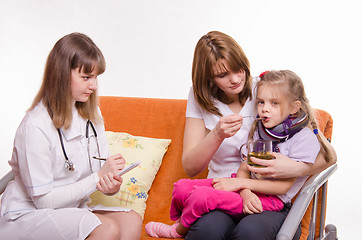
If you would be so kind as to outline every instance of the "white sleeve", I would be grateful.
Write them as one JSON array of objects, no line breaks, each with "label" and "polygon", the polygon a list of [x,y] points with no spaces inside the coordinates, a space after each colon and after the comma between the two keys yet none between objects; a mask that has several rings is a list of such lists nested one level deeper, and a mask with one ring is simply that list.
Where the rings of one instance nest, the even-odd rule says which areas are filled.
[{"label": "white sleeve", "polygon": [[314,163],[317,156],[320,150],[320,144],[317,138],[310,128],[305,127],[301,131],[296,134],[291,138],[292,139],[287,140],[291,142],[289,150],[289,154],[288,157],[296,161],[299,161],[309,163]]},{"label": "white sleeve", "polygon": [[186,117],[197,118],[201,119],[203,118],[202,116],[201,109],[196,100],[194,96],[193,88],[191,86],[189,93],[187,102]]},{"label": "white sleeve", "polygon": [[[51,150],[51,138],[53,134],[56,134],[56,130],[48,128],[46,124],[37,118],[30,118],[22,122],[17,131],[14,143],[13,159],[16,159],[18,162],[21,178],[30,196],[39,195],[49,192],[52,189],[54,180],[53,175],[53,165],[51,160],[53,156]],[[53,130],[53,133],[49,132]]]},{"label": "white sleeve", "polygon": [[35,205],[38,209],[49,208],[54,209],[67,207],[72,206],[76,203],[79,202],[86,197],[96,190],[96,184],[99,182],[98,173],[94,173],[90,175],[77,182],[59,187],[55,187],[49,192],[45,194],[38,196],[32,196],[32,199]]}]

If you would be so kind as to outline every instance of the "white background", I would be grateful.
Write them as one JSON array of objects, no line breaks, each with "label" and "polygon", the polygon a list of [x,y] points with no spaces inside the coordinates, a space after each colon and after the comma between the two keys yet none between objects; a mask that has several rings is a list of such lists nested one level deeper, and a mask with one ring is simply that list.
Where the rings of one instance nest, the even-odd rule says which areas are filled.
[{"label": "white background", "polygon": [[11,156],[13,138],[17,127],[40,87],[46,57],[56,41],[64,35],[75,31],[84,33],[90,36],[104,53],[107,63],[107,70],[99,79],[100,95],[106,95],[185,99],[191,85],[191,66],[194,48],[199,38],[210,30],[219,30],[232,36],[243,48],[251,63],[252,75],[256,76],[262,71],[270,69],[291,69],[303,78],[309,99],[313,107],[325,109],[334,117],[333,144],[338,154],[338,170],[332,177],[329,183],[327,222],[337,225],[339,239],[361,239],[362,229],[359,220],[362,210],[359,204],[361,195],[360,180],[358,176],[361,172],[361,144],[357,143],[361,118],[360,101],[362,40],[361,29],[362,18],[358,1],[310,0],[301,1],[233,0],[130,0],[0,0],[0,102],[2,110],[0,123],[0,177],[10,170],[7,162]]}]

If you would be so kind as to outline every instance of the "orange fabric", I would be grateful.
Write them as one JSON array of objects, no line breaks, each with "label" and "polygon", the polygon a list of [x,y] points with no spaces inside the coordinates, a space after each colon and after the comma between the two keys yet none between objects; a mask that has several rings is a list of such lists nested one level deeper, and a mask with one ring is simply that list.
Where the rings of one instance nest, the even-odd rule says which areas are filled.
[{"label": "orange fabric", "polygon": [[[167,138],[172,140],[168,150],[164,157],[162,164],[150,190],[146,205],[147,205],[144,218],[144,225],[150,221],[157,221],[169,224],[173,223],[169,217],[169,212],[173,187],[173,183],[182,178],[188,178],[183,169],[181,161],[186,108],[187,100],[167,99],[136,98],[128,97],[122,97],[100,96],[100,107],[103,115],[106,131],[126,132],[136,136],[141,136],[157,138]],[[318,110],[318,120],[321,131],[328,137],[331,137],[333,123],[329,114],[323,110]],[[311,210],[310,208],[302,221],[303,231],[308,233],[309,219],[305,220],[306,217],[310,216]],[[148,236],[143,226],[141,239],[155,239]],[[195,178],[206,178],[208,172],[206,170]]]},{"label": "orange fabric", "polygon": [[[100,106],[104,120],[106,130],[129,133],[135,136],[140,136],[171,139],[172,141],[164,157],[162,164],[149,192],[149,196],[146,203],[146,209],[144,219],[144,225],[150,221],[157,221],[171,224],[172,222],[169,217],[169,211],[171,203],[171,196],[173,188],[173,183],[182,178],[188,178],[187,174],[184,172],[181,161],[186,108],[187,100],[138,98],[116,97],[102,96],[100,99]],[[141,239],[155,239],[148,236],[143,226]],[[206,178],[207,173],[206,171],[198,176],[200,178]]]},{"label": "orange fabric", "polygon": [[[333,120],[331,116],[328,112],[327,112],[323,110],[317,109],[316,109],[315,116],[318,124],[319,130],[323,133],[326,138],[332,140]],[[307,209],[301,222],[302,232],[300,239],[301,240],[305,240],[308,238],[310,221],[312,212],[313,201],[312,200]],[[319,195],[317,209],[317,216],[316,221],[315,236],[316,240],[319,236],[319,232],[320,226],[319,228],[320,217],[321,219],[320,213],[322,201],[321,197],[322,195],[322,189],[318,190]],[[326,222],[323,222],[323,227],[325,223]],[[325,220],[325,215],[324,218]]]}]

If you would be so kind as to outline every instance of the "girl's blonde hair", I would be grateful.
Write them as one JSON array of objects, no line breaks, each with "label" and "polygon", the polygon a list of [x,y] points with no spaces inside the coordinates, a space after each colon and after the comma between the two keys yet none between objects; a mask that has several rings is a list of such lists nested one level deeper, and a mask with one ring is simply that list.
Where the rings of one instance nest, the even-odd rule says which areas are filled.
[{"label": "girl's blonde hair", "polygon": [[[278,71],[268,71],[263,73],[259,76],[260,80],[256,84],[257,91],[262,86],[268,85],[269,86],[277,86],[281,94],[286,97],[288,102],[294,102],[299,101],[301,105],[301,109],[307,114],[308,118],[308,126],[313,129],[321,145],[323,153],[327,162],[331,160],[333,155],[326,143],[322,140],[320,131],[318,131],[318,126],[314,115],[314,111],[309,102],[306,96],[303,83],[301,79],[298,75],[293,72],[289,70],[280,70]],[[249,140],[251,140],[257,128],[258,120],[256,120],[253,124],[249,134]]]},{"label": "girl's blonde hair", "polygon": [[250,73],[250,64],[243,50],[235,40],[226,34],[216,31],[212,31],[201,37],[195,48],[192,69],[192,79],[195,98],[199,105],[206,111],[220,116],[222,115],[219,110],[215,105],[213,99],[216,99],[226,104],[230,103],[230,101],[222,90],[218,88],[214,82],[214,68],[219,64],[227,72],[227,67],[220,62],[224,59],[229,66],[231,71],[238,72],[241,70],[245,70],[246,81],[243,89],[239,95],[239,100],[242,105],[244,105],[248,98],[252,99],[252,85]]},{"label": "girl's blonde hair", "polygon": [[[91,73],[95,69],[97,75],[102,74],[105,70],[106,66],[104,57],[101,51],[89,37],[81,33],[71,33],[58,40],[49,54],[47,60],[44,73],[43,80],[41,87],[28,111],[32,110],[40,101],[44,104],[56,128],[64,127],[66,129],[70,127],[72,120],[72,103],[73,101],[71,89],[71,70],[78,68],[80,72]],[[79,113],[83,118],[88,119],[97,123],[101,118],[97,110],[98,100],[97,92],[95,89],[86,102],[76,102],[76,107]]]}]

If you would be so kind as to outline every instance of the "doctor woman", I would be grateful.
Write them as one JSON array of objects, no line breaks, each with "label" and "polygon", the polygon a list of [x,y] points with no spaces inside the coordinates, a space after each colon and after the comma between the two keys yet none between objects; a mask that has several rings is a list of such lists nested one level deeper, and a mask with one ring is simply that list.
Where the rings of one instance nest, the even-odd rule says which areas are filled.
[{"label": "doctor woman", "polygon": [[[100,206],[96,209],[89,209],[87,205],[90,194],[97,189],[104,194],[109,195],[117,193],[122,183],[122,178],[116,174],[125,166],[125,161],[120,154],[109,156],[108,146],[105,136],[105,131],[97,101],[97,76],[105,71],[105,60],[100,50],[88,36],[80,33],[72,33],[60,39],[54,46],[47,59],[42,86],[16,132],[12,157],[10,163],[16,179],[9,183],[2,197],[0,225],[0,238],[6,239],[139,239],[142,225],[142,219],[137,213],[129,209],[119,208],[107,208]],[[105,162],[94,158],[95,157],[108,157]]]}]

